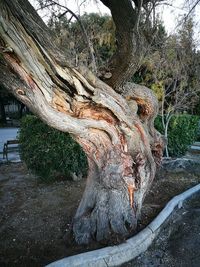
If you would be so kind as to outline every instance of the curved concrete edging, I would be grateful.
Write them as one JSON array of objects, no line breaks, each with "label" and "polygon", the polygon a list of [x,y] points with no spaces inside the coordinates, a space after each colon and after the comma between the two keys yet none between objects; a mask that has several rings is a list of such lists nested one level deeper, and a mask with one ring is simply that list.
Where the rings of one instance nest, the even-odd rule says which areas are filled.
[{"label": "curved concrete edging", "polygon": [[199,191],[200,191],[200,183],[186,191],[172,198],[165,207],[153,221],[144,229],[136,235],[128,240],[124,243],[119,245],[96,250],[61,259],[50,264],[45,267],[106,267],[117,266],[133,259],[143,252],[147,250],[158,233],[162,225],[165,221],[171,214],[176,206],[181,209],[182,203],[191,196]]}]

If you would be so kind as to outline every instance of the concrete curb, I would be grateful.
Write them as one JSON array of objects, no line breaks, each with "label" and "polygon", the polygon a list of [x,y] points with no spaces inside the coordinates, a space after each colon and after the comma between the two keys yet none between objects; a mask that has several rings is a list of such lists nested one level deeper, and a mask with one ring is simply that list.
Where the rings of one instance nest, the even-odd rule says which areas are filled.
[{"label": "concrete curb", "polygon": [[171,214],[176,207],[181,208],[183,202],[194,194],[200,191],[200,184],[199,184],[184,192],[172,198],[165,207],[153,221],[144,229],[136,235],[128,240],[124,243],[119,245],[96,250],[61,259],[50,264],[45,267],[106,267],[117,266],[133,259],[139,255],[143,252],[146,251],[160,230],[161,226]]}]

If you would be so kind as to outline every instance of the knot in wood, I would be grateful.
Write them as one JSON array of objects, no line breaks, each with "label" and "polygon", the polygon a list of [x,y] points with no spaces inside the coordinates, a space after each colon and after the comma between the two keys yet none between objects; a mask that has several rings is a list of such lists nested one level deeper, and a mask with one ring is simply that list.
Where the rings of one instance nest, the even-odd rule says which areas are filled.
[{"label": "knot in wood", "polygon": [[105,80],[106,79],[110,79],[112,77],[112,73],[110,72],[106,72],[104,75]]},{"label": "knot in wood", "polygon": [[26,95],[26,94],[24,90],[19,88],[19,89],[16,90],[16,92],[17,94],[22,96]]}]

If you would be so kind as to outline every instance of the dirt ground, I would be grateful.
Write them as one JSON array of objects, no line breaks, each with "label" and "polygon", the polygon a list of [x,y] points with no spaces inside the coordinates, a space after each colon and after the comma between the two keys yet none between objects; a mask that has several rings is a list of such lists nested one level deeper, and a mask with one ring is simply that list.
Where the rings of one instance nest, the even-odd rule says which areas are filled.
[{"label": "dirt ground", "polygon": [[194,198],[185,203],[181,209],[176,211],[169,219],[165,224],[161,231],[153,243],[147,251],[128,263],[123,264],[121,267],[200,267],[200,194],[197,194]]},{"label": "dirt ground", "polygon": [[[28,171],[23,163],[13,163],[6,165],[7,164],[0,165],[0,267],[7,266],[7,267],[18,266],[43,266],[51,262],[67,256],[98,248],[97,243],[87,247],[76,246],[69,234],[72,220],[84,189],[85,184],[85,180],[75,182],[62,180],[49,184],[44,184]],[[177,172],[170,170],[162,169],[159,171],[147,196],[143,207],[141,219],[139,223],[137,231],[145,227],[160,211],[164,206],[166,202],[174,196],[195,185],[200,182],[200,168],[196,170],[193,168],[189,169],[181,169]],[[133,263],[126,266],[168,266],[166,265],[129,265]]]}]

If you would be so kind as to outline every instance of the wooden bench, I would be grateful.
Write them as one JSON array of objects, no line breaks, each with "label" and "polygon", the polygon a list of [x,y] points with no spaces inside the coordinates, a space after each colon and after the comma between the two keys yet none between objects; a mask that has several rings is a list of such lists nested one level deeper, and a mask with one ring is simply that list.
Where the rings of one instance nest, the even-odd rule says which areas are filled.
[{"label": "wooden bench", "polygon": [[19,146],[19,141],[17,140],[8,140],[5,144],[4,142],[3,153],[3,159],[5,159],[6,158],[8,162],[8,153],[11,152],[18,150]]}]

